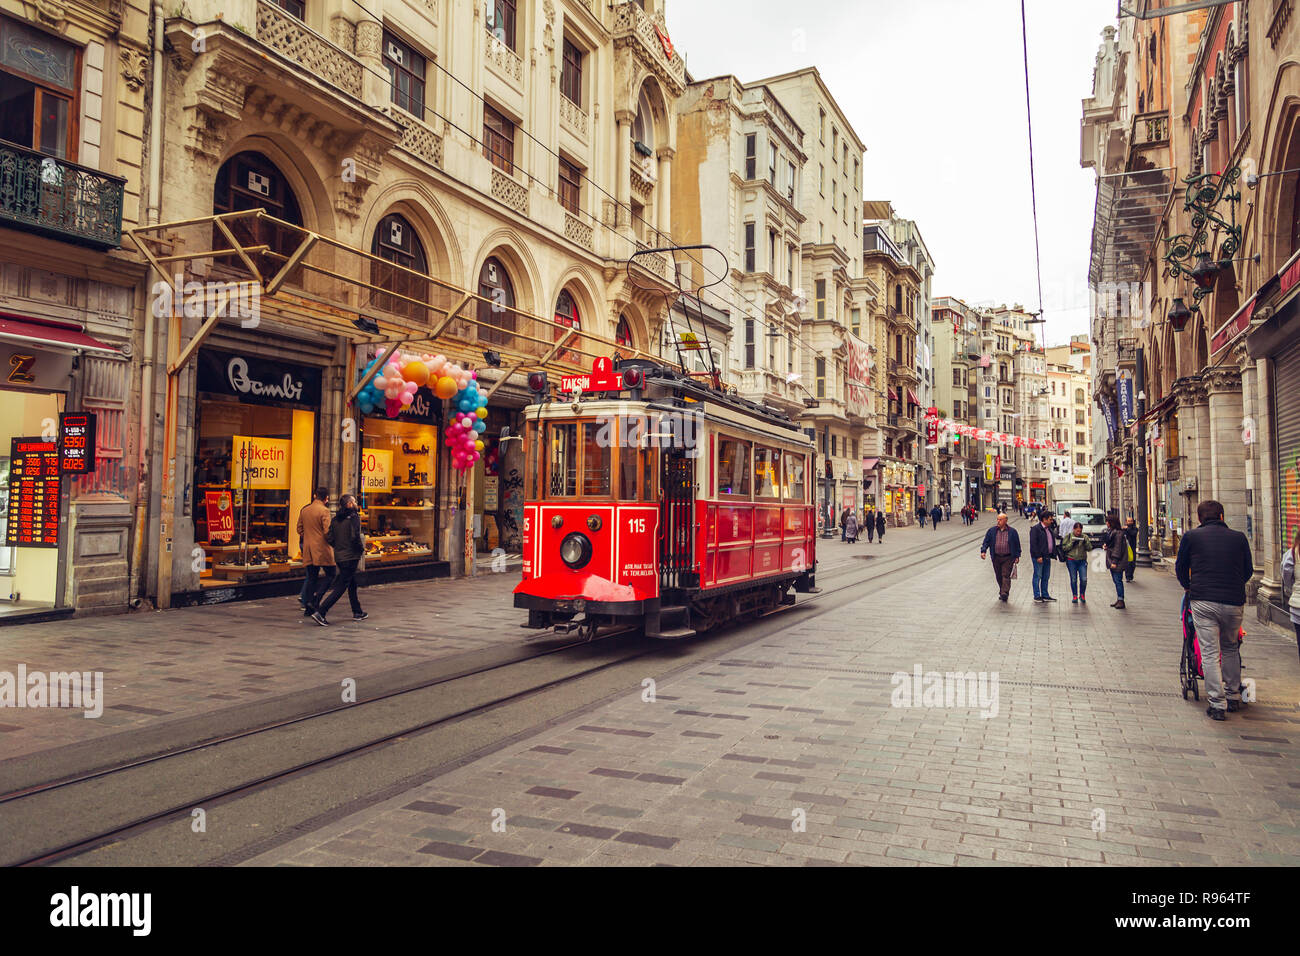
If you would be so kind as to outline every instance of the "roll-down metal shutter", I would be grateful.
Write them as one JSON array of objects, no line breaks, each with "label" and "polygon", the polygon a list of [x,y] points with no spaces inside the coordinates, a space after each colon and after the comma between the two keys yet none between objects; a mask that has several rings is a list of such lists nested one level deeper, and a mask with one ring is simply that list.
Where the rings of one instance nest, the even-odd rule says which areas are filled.
[{"label": "roll-down metal shutter", "polygon": [[1290,546],[1296,529],[1300,524],[1300,343],[1296,343],[1277,355],[1274,360],[1274,409],[1276,464],[1280,500],[1279,508],[1282,547]]}]

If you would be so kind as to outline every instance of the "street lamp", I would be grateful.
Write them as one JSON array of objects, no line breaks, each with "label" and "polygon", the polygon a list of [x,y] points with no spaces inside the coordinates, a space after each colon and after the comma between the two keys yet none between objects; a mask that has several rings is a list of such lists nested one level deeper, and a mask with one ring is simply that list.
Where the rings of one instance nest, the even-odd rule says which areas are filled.
[{"label": "street lamp", "polygon": [[1213,261],[1208,251],[1202,251],[1198,256],[1196,264],[1189,274],[1198,288],[1208,291],[1214,287],[1220,267]]},{"label": "street lamp", "polygon": [[1175,332],[1183,332],[1192,315],[1192,311],[1186,306],[1182,297],[1175,297],[1167,316],[1170,324]]}]

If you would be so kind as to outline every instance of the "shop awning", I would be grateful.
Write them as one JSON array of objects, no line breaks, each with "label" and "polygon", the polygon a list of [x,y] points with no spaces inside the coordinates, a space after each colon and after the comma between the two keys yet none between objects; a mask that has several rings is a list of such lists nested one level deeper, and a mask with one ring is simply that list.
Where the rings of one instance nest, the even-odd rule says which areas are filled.
[{"label": "shop awning", "polygon": [[907,390],[909,401],[912,405],[915,405],[919,407],[921,403],[913,390],[909,388]]},{"label": "shop awning", "polygon": [[79,327],[6,314],[0,314],[0,340],[36,347],[95,352],[107,354],[118,354],[118,350],[86,334]]},{"label": "shop awning", "polygon": [[892,388],[888,388],[888,394],[889,400],[895,401],[899,398]]},{"label": "shop awning", "polygon": [[864,458],[862,462],[862,468],[864,472],[869,471],[875,468],[879,462],[879,458],[874,458],[866,459]]}]

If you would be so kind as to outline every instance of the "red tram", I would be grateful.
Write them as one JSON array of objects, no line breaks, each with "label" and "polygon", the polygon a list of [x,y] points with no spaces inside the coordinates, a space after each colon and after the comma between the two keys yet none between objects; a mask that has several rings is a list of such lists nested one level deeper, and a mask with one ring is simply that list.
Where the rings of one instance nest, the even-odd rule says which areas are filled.
[{"label": "red tram", "polygon": [[807,436],[783,414],[705,386],[677,371],[640,361],[622,363],[599,391],[551,399],[545,373],[532,373],[529,384],[538,400],[527,408],[523,579],[515,590],[515,606],[529,610],[528,628],[587,631],[606,624],[643,624],[646,635],[668,639],[685,638],[731,620],[794,602],[794,592],[815,592],[814,448]]}]

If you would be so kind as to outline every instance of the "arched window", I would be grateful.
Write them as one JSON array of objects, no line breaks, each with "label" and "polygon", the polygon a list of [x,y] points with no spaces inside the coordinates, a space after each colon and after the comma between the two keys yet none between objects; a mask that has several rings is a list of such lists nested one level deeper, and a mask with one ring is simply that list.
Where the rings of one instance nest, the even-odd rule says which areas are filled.
[{"label": "arched window", "polygon": [[1075,390],[1075,403],[1080,405],[1085,404],[1085,392],[1081,387]]},{"label": "arched window", "polygon": [[620,315],[616,329],[616,333],[615,337],[617,345],[627,348],[634,348],[630,323],[625,315]]},{"label": "arched window", "polygon": [[[554,314],[554,320],[558,326],[555,331],[554,341],[558,342],[565,333],[564,329],[568,328],[581,331],[581,322],[577,304],[573,295],[566,289],[560,292],[556,304]],[[562,351],[556,356],[559,360],[581,365],[582,361],[581,357],[577,352],[567,351]]]},{"label": "arched window", "polygon": [[428,267],[425,251],[414,228],[405,217],[394,213],[384,217],[376,228],[372,241],[371,254],[402,268],[396,268],[380,263],[371,263],[371,284],[396,294],[375,293],[371,300],[377,308],[418,321],[424,321],[427,314],[421,303],[427,302],[429,297],[429,282],[405,270],[427,275]]},{"label": "arched window", "polygon": [[503,263],[497,257],[488,257],[480,272],[478,293],[481,298],[478,305],[479,335],[481,341],[491,344],[506,344],[510,336],[517,328],[516,300],[512,282]]},{"label": "arched window", "polygon": [[[213,212],[219,214],[262,208],[275,220],[301,227],[303,222],[297,199],[280,170],[262,153],[247,151],[232,156],[219,169],[214,183]],[[265,279],[274,276],[304,238],[302,234],[268,219],[249,216],[226,223],[242,246],[266,245],[270,250],[253,256],[253,261]],[[222,265],[239,270],[245,269],[238,255],[215,257]],[[229,248],[229,242],[221,231],[214,228],[214,249]]]},{"label": "arched window", "polygon": [[655,142],[654,113],[643,86],[638,98],[637,112],[632,127],[633,141],[640,144],[645,148],[642,154],[648,156],[653,154]]}]

